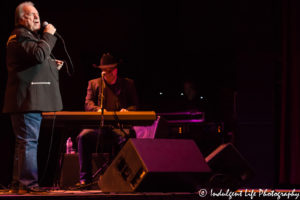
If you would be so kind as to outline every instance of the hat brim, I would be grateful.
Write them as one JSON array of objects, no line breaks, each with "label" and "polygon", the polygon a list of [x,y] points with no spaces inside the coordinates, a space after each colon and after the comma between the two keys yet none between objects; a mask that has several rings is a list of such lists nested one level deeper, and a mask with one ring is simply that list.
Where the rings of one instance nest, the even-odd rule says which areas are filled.
[{"label": "hat brim", "polygon": [[102,65],[98,65],[98,66],[94,64],[92,65],[96,68],[105,69],[112,69],[117,67],[118,65],[118,63],[114,63],[116,64]]}]

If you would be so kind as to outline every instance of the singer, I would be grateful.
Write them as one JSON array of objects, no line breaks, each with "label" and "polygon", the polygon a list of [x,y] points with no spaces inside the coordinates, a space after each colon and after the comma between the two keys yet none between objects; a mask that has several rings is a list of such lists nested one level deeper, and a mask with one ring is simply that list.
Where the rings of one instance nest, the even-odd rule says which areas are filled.
[{"label": "singer", "polygon": [[[101,58],[99,66],[94,65],[94,67],[102,69],[101,77],[89,81],[88,83],[87,94],[85,100],[85,110],[88,111],[102,112],[102,110],[106,111],[120,111],[124,112],[137,109],[138,105],[138,98],[133,79],[118,77],[118,69],[121,63],[109,53],[104,53]],[[111,144],[114,148],[112,153],[111,160],[117,154],[121,147],[126,141],[126,138],[130,137],[134,134],[124,135],[116,129],[115,130],[111,127],[102,126],[98,129],[85,129],[79,134],[77,139],[78,143],[78,148],[80,167],[80,182],[76,185],[82,188],[89,189],[93,181],[92,166],[92,153],[97,152],[100,146],[100,150],[105,151],[104,143],[103,140],[112,142],[113,143],[105,146],[111,148]],[[105,86],[101,85],[105,83]]]},{"label": "singer", "polygon": [[39,33],[41,25],[39,14],[37,10],[32,2],[23,2],[16,7],[15,14],[15,27],[8,39],[6,49],[6,59],[8,75],[3,111],[5,113],[9,113],[15,137],[15,147],[13,173],[12,182],[10,192],[20,194],[31,192],[39,192],[44,191],[39,187],[38,180],[37,157],[37,151],[41,120],[41,112],[46,111],[57,111],[62,110],[63,106],[59,88],[58,71],[62,65],[62,61],[51,58],[51,53],[55,45],[57,39],[55,35],[56,29],[52,24],[48,24],[41,33]]}]

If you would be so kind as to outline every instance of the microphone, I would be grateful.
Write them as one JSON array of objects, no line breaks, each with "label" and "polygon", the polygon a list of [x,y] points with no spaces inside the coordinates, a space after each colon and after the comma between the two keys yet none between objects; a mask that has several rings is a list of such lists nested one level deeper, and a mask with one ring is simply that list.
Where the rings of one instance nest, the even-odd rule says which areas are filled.
[{"label": "microphone", "polygon": [[106,72],[104,71],[102,71],[101,75],[103,78],[106,74]]},{"label": "microphone", "polygon": [[42,27],[45,28],[49,23],[46,21],[45,21],[42,23]]}]

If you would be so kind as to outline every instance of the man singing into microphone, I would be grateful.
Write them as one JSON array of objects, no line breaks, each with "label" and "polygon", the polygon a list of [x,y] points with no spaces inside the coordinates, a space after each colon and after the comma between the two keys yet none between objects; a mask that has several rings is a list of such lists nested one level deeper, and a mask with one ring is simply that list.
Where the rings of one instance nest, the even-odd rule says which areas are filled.
[{"label": "man singing into microphone", "polygon": [[41,112],[46,111],[58,111],[62,109],[63,105],[59,88],[58,75],[58,70],[62,66],[63,62],[50,57],[52,50],[54,47],[57,39],[54,35],[56,31],[55,26],[48,24],[40,35],[38,32],[41,28],[39,13],[32,2],[23,2],[16,7],[15,14],[15,28],[12,32],[7,42],[6,53],[6,59],[8,75],[3,112],[10,114],[12,126],[15,136],[15,147],[13,173],[11,192],[19,194],[29,192],[41,192],[38,183],[37,154],[38,142],[41,121],[42,119]]},{"label": "man singing into microphone", "polygon": [[[135,86],[134,81],[128,78],[122,78],[118,77],[118,68],[120,64],[110,53],[104,53],[101,58],[99,66],[93,66],[102,70],[101,77],[89,81],[88,83],[87,94],[85,100],[85,111],[91,111],[102,112],[102,110],[106,111],[119,111],[123,112],[136,110],[138,105],[138,98]],[[78,136],[78,149],[80,165],[80,181],[79,186],[87,188],[86,186],[90,184],[93,180],[92,173],[92,153],[97,151],[102,144],[103,146],[103,139],[108,139],[112,140],[112,144],[114,147],[114,151],[111,159],[114,157],[126,140],[124,135],[111,127],[104,126],[99,129],[84,129]],[[100,90],[104,89],[103,92]]]}]

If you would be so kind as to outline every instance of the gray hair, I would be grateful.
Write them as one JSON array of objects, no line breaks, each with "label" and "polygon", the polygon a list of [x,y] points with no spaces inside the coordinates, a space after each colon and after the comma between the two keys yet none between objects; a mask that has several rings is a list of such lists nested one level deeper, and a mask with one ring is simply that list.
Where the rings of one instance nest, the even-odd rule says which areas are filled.
[{"label": "gray hair", "polygon": [[34,3],[30,2],[32,1],[27,1],[22,3],[21,3],[16,7],[15,14],[15,26],[19,25],[19,21],[24,15],[24,9],[23,11],[24,6],[34,6]]}]

